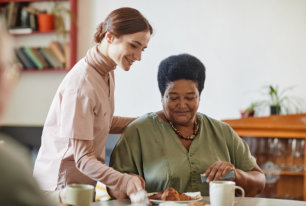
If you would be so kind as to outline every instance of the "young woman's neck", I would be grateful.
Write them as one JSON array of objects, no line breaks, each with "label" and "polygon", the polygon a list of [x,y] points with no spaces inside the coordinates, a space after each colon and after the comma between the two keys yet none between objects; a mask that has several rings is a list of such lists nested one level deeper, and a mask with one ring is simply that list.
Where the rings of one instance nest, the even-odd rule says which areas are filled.
[{"label": "young woman's neck", "polygon": [[116,64],[112,59],[109,54],[109,46],[110,46],[108,42],[105,40],[107,39],[103,39],[99,45],[98,47],[100,52],[101,52],[106,59],[114,64]]}]

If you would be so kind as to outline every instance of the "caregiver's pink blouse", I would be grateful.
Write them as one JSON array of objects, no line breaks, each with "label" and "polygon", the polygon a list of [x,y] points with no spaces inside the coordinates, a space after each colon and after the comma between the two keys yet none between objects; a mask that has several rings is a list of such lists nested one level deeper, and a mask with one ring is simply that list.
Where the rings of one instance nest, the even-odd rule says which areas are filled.
[{"label": "caregiver's pink blouse", "polygon": [[127,183],[131,176],[129,175],[120,173],[105,165],[105,144],[109,133],[119,133],[134,119],[113,116],[114,110],[114,72],[115,66],[108,62],[99,51],[97,45],[88,51],[86,57],[80,60],[66,76],[58,89],[54,98],[45,123],[42,136],[42,144],[38,154],[34,169],[34,176],[38,181],[42,190],[49,191],[59,190],[71,183],[82,183],[95,185],[96,181],[100,181],[107,185],[109,188],[121,191],[125,190]]}]

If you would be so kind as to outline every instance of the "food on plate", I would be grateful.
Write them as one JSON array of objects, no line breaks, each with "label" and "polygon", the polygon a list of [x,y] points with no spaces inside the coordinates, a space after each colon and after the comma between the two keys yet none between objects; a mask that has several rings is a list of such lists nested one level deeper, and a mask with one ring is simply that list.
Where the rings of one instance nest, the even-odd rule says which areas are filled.
[{"label": "food on plate", "polygon": [[191,202],[186,205],[188,206],[205,206],[205,202],[203,201],[198,201],[196,202]]},{"label": "food on plate", "polygon": [[156,200],[160,200],[177,201],[184,201],[195,200],[195,198],[189,196],[179,192],[174,189],[174,188],[171,187],[165,190],[149,196],[148,198],[151,199]]}]

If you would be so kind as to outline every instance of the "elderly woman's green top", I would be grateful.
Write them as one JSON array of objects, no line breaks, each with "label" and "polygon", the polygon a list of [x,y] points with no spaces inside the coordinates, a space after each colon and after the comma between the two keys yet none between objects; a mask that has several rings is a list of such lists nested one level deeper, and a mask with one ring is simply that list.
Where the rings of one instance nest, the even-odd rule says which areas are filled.
[{"label": "elderly woman's green top", "polygon": [[146,190],[149,192],[157,192],[172,187],[181,192],[188,192],[201,191],[202,195],[209,195],[209,187],[208,183],[202,183],[200,177],[215,161],[226,161],[232,163],[235,167],[247,172],[255,167],[256,161],[251,154],[247,143],[236,134],[228,124],[218,121],[198,112],[199,130],[198,134],[187,151],[169,124],[161,119],[156,113],[149,113],[136,120],[127,127],[115,147],[111,156],[110,166],[121,172],[134,173],[143,177],[146,182]]}]

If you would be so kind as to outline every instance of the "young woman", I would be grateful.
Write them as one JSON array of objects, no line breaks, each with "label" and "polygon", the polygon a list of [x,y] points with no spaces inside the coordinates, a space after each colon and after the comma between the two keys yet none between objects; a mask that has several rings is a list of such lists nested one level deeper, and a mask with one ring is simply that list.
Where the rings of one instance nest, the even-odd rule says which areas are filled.
[{"label": "young woman", "polygon": [[35,165],[34,175],[43,191],[61,191],[67,184],[78,183],[95,185],[98,180],[113,190],[120,191],[128,196],[132,193],[144,188],[144,181],[140,176],[132,175],[118,172],[104,164],[105,158],[105,144],[109,133],[120,133],[135,118],[126,118],[114,116],[114,70],[117,66],[128,72],[134,61],[141,61],[141,54],[147,46],[153,30],[149,23],[140,12],[132,8],[120,8],[111,12],[104,21],[98,27],[94,38],[97,45],[87,51],[86,56],[79,61],[66,76],[59,87],[55,95],[44,126],[41,145]]}]

